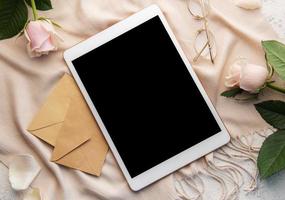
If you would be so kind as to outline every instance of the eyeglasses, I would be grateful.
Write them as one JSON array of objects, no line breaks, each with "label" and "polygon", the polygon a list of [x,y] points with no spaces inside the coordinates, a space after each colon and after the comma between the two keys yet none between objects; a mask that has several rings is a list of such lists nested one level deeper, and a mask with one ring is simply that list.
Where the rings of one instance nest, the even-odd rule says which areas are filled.
[{"label": "eyeglasses", "polygon": [[196,53],[195,57],[193,58],[193,62],[195,62],[201,57],[208,59],[214,64],[214,60],[217,54],[216,45],[215,39],[213,33],[209,30],[208,26],[208,22],[207,18],[210,10],[209,0],[186,0],[187,8],[189,12],[194,19],[198,21],[202,21],[203,23],[203,28],[199,29],[196,33],[194,44],[194,49]]}]

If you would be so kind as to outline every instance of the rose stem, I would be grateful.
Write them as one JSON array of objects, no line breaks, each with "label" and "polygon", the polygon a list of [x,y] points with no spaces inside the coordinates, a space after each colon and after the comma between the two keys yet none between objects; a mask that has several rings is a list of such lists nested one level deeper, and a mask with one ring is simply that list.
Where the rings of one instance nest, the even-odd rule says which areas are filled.
[{"label": "rose stem", "polygon": [[31,0],[32,10],[33,12],[34,20],[37,20],[38,19],[36,6],[35,1],[36,0]]},{"label": "rose stem", "polygon": [[273,83],[267,83],[267,87],[268,87],[274,90],[282,93],[285,94],[285,88],[280,87],[272,84]]}]

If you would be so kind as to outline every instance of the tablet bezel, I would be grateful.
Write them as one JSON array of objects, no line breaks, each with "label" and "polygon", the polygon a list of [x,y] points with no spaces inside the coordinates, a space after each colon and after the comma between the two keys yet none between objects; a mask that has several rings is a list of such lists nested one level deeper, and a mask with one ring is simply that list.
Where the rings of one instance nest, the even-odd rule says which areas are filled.
[{"label": "tablet bezel", "polygon": [[[132,190],[137,191],[150,184],[178,169],[203,156],[229,142],[230,138],[228,133],[219,116],[206,93],[177,41],[166,20],[161,11],[157,5],[152,5],[139,12],[97,34],[67,50],[64,53],[64,58],[70,70],[95,118],[121,169]],[[124,33],[158,15],[186,66],[213,115],[221,130],[222,131],[174,156],[144,172],[132,178],[129,173],[116,148],[104,124],[97,111],[72,63],[72,61],[115,38]]]}]

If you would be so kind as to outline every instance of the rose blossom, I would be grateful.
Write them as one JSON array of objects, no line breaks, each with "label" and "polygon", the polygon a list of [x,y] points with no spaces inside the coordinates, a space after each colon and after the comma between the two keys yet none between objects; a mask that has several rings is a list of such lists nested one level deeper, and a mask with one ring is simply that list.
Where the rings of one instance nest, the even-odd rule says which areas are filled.
[{"label": "rose blossom", "polygon": [[267,68],[264,67],[259,65],[251,64],[247,63],[244,59],[241,59],[234,63],[231,67],[229,73],[226,77],[225,86],[229,87],[233,87],[237,86],[246,91],[254,93],[255,92],[264,85],[265,82],[268,76],[268,72]]},{"label": "rose blossom", "polygon": [[45,19],[47,20],[44,20],[30,21],[24,31],[26,37],[28,41],[27,48],[28,52],[31,57],[38,57],[42,55],[46,55],[51,51],[56,51],[57,49],[59,37],[54,28],[51,22],[52,21]]}]

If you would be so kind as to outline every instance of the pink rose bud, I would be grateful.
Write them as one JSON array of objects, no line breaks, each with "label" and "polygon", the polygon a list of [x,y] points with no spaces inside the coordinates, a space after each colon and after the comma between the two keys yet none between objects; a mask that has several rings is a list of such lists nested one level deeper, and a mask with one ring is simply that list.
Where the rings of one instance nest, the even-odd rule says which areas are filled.
[{"label": "pink rose bud", "polygon": [[229,87],[233,87],[237,86],[246,91],[254,93],[255,92],[264,85],[268,76],[268,72],[267,68],[264,67],[259,65],[252,64],[248,64],[245,59],[240,59],[231,66],[229,73],[226,77],[225,86]]},{"label": "pink rose bud", "polygon": [[36,21],[30,21],[27,26],[24,32],[26,37],[28,41],[27,48],[30,57],[39,57],[42,55],[46,55],[51,51],[57,51],[58,41],[60,38],[56,32],[50,20],[38,20]]}]

